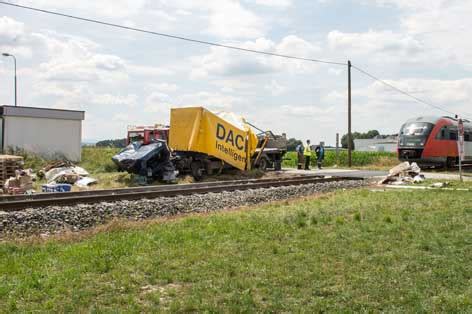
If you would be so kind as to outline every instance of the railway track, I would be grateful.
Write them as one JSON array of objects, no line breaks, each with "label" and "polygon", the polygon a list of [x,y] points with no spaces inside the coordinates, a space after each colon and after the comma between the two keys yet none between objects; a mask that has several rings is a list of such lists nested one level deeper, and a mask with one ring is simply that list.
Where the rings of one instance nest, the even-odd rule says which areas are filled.
[{"label": "railway track", "polygon": [[138,187],[119,189],[97,190],[62,193],[44,193],[29,195],[7,196],[0,197],[0,211],[10,212],[23,210],[29,208],[37,208],[49,206],[61,206],[90,203],[109,202],[124,200],[151,199],[161,197],[170,197],[180,195],[202,194],[214,192],[243,190],[284,186],[309,184],[351,180],[362,180],[362,178],[352,177],[332,177],[310,176],[302,176],[298,177],[294,177],[270,179],[256,179],[187,184]]}]

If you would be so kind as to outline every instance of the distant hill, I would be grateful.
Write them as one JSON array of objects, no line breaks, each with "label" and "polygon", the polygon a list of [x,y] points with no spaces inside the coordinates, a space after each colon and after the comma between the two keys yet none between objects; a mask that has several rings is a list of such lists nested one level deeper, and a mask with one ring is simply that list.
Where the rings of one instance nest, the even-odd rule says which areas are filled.
[{"label": "distant hill", "polygon": [[111,147],[124,148],[126,145],[126,139],[122,138],[124,139],[115,139],[105,140],[99,141],[95,143],[95,146],[100,147]]}]

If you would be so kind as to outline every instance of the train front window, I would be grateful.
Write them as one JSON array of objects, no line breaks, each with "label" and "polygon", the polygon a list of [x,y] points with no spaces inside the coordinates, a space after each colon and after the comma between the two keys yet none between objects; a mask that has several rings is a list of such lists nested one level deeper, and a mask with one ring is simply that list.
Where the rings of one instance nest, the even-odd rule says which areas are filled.
[{"label": "train front window", "polygon": [[428,135],[431,131],[434,124],[421,122],[420,123],[416,122],[413,123],[405,124],[402,128],[400,132],[400,135],[416,137],[424,137]]},{"label": "train front window", "polygon": [[406,147],[416,147],[421,148],[425,145],[426,141],[432,130],[434,125],[432,123],[418,122],[411,122],[413,123],[408,123],[402,126],[400,132],[399,145]]}]

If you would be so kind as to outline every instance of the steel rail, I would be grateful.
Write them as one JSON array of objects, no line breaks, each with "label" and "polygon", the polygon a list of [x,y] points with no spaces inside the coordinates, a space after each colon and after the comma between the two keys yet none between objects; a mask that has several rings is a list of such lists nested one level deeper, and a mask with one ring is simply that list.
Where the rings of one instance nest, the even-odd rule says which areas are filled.
[{"label": "steel rail", "polygon": [[5,211],[9,212],[23,210],[29,208],[37,208],[51,206],[61,206],[90,203],[109,202],[124,200],[128,200],[149,199],[161,197],[171,197],[183,195],[214,193],[218,192],[254,189],[306,184],[331,182],[349,180],[360,180],[363,178],[349,177],[334,177],[326,178],[318,176],[303,176],[299,177],[270,179],[255,179],[191,184],[144,187],[117,189],[74,192],[62,193],[44,193],[32,195],[10,196],[0,197],[0,211]]},{"label": "steel rail", "polygon": [[[321,178],[326,177],[323,175],[312,175],[308,176],[298,176],[277,178],[261,179],[248,179],[224,181],[204,182],[197,183],[179,184],[169,185],[169,184],[146,186],[132,187],[109,189],[104,189],[80,191],[66,192],[69,197],[75,196],[96,195],[103,194],[108,194],[112,193],[117,194],[134,192],[135,193],[164,190],[175,189],[179,190],[197,187],[210,187],[225,184],[247,184],[253,182],[267,182],[292,180],[296,178]],[[8,195],[0,196],[0,204],[4,201],[23,200],[58,197],[63,197],[65,193],[54,192],[56,193],[41,193],[29,195]]]}]

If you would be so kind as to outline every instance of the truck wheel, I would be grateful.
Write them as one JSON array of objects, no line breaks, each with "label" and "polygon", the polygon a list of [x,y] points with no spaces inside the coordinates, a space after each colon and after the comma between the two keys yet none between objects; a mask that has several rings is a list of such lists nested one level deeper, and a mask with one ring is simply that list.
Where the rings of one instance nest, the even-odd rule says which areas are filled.
[{"label": "truck wheel", "polygon": [[280,161],[276,161],[274,164],[274,170],[277,171],[281,171],[282,169],[282,163]]},{"label": "truck wheel", "polygon": [[203,178],[203,170],[202,163],[200,162],[192,162],[191,165],[191,173],[195,180],[197,181],[201,181]]},{"label": "truck wheel", "polygon": [[266,159],[265,158],[261,158],[259,161],[258,165],[256,166],[257,168],[258,169],[262,171],[266,171],[268,166],[268,163]]}]

